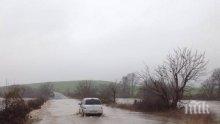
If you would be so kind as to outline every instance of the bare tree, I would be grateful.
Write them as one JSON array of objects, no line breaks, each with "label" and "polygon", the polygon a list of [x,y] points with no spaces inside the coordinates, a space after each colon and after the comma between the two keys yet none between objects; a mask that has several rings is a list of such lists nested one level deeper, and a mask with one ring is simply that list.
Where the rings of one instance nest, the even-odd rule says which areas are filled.
[{"label": "bare tree", "polygon": [[50,98],[50,97],[54,97],[54,87],[52,83],[48,82],[46,83],[41,85],[39,88],[40,93],[42,98],[46,100]]},{"label": "bare tree", "polygon": [[121,92],[120,93],[121,97],[129,97],[130,95],[130,88],[129,81],[127,76],[123,76],[125,77],[122,77],[122,81],[120,82],[121,84]]},{"label": "bare tree", "polygon": [[185,86],[187,85],[189,81],[193,80],[197,80],[204,72],[206,68],[207,62],[205,58],[205,53],[203,53],[201,54],[196,51],[194,52],[193,53],[191,49],[185,48],[181,49],[179,48],[175,50],[173,54],[169,54],[167,60],[163,66],[159,67],[159,68],[157,71],[159,75],[164,82],[170,84],[174,93],[172,97],[172,106],[175,107],[177,106],[177,102],[181,99],[182,99],[184,91]]},{"label": "bare tree", "polygon": [[112,99],[113,97],[113,102],[116,103],[116,97],[118,90],[118,85],[117,80],[116,82],[110,83],[109,86],[111,93]]},{"label": "bare tree", "polygon": [[181,49],[179,48],[175,50],[174,49],[174,53],[168,55],[167,60],[164,64],[160,66],[156,69],[156,73],[154,77],[149,75],[149,71],[144,73],[144,74],[149,76],[146,76],[145,77],[145,82],[151,82],[150,85],[152,86],[147,86],[157,94],[163,98],[165,98],[171,101],[171,106],[173,107],[177,107],[177,103],[183,98],[183,94],[186,86],[190,81],[198,79],[204,72],[206,68],[207,62],[205,59],[205,53],[200,54],[196,51],[194,52],[193,53],[191,49],[185,48]]},{"label": "bare tree", "polygon": [[89,80],[83,80],[82,82],[81,80],[76,88],[76,92],[78,96],[82,98],[89,97],[94,95],[93,87],[92,86],[92,82]]},{"label": "bare tree", "polygon": [[[169,84],[165,83],[163,79],[162,81],[161,77],[158,78],[158,76],[152,75],[148,67],[149,66],[145,66],[145,67],[144,71],[141,72],[140,77],[143,81],[144,82],[144,86],[141,88],[143,97],[144,100],[149,102],[150,98],[153,97],[158,97],[157,100],[162,100],[165,106],[169,107],[169,102],[171,94],[171,92]],[[155,99],[150,99],[153,100]],[[153,102],[152,100],[151,102]],[[157,102],[156,100],[155,102]]]},{"label": "bare tree", "polygon": [[121,97],[133,97],[135,96],[136,86],[138,82],[138,78],[136,74],[134,73],[130,73],[125,76],[123,76],[121,81],[120,84],[121,88],[120,86],[121,92],[119,93]]},{"label": "bare tree", "polygon": [[215,82],[215,83],[218,88],[218,96],[220,96],[220,68],[217,69],[216,68],[211,76],[213,82]]},{"label": "bare tree", "polygon": [[206,96],[204,97],[210,98],[214,98],[214,96],[215,86],[216,86],[213,81],[209,78],[210,79],[205,80],[202,84],[202,94]]},{"label": "bare tree", "polygon": [[131,73],[127,76],[130,76],[130,93],[131,97],[134,97],[134,95],[136,87],[136,82],[137,84],[136,78],[136,74],[135,73]]}]

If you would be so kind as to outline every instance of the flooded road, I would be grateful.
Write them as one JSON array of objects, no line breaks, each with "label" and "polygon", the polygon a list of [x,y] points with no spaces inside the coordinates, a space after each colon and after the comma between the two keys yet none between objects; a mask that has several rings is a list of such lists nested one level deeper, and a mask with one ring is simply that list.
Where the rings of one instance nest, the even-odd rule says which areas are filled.
[{"label": "flooded road", "polygon": [[148,124],[162,124],[166,123],[167,124],[172,124],[176,122],[173,122],[168,119],[163,118],[145,114],[137,112],[133,112],[110,107],[104,106],[104,115],[101,117],[82,117],[82,116],[78,114],[78,105],[79,101],[74,99],[59,99],[57,100],[50,100],[45,104],[42,107],[42,109],[34,111],[30,114],[35,118],[34,124],[115,124]]},{"label": "flooded road", "polygon": [[[55,95],[55,99],[51,100],[50,100],[43,105],[41,109],[32,111],[30,114],[32,116],[33,124],[186,124],[182,121],[184,120],[174,118],[155,115],[138,112],[134,112],[126,110],[104,106],[103,105],[104,115],[100,117],[82,117],[82,116],[78,114],[79,108],[79,104],[78,106],[79,101],[75,99],[69,99],[61,94],[57,93]],[[220,106],[219,101],[215,102],[209,102],[209,104],[213,104],[212,107],[213,105],[216,109],[218,113]]]}]

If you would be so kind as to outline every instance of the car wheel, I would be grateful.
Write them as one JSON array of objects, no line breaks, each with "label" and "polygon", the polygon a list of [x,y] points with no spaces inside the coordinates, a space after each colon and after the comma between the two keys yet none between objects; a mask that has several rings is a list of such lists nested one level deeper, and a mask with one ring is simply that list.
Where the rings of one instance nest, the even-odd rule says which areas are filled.
[{"label": "car wheel", "polygon": [[82,110],[82,115],[84,118],[85,114]]}]

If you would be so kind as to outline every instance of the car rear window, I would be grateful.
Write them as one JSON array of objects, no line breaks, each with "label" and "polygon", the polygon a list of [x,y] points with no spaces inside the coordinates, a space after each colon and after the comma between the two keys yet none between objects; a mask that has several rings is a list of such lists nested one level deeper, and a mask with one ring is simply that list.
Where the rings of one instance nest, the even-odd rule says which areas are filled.
[{"label": "car rear window", "polygon": [[85,103],[87,105],[98,105],[96,104],[100,105],[101,104],[100,100],[94,99],[88,99],[90,100],[86,100]]}]

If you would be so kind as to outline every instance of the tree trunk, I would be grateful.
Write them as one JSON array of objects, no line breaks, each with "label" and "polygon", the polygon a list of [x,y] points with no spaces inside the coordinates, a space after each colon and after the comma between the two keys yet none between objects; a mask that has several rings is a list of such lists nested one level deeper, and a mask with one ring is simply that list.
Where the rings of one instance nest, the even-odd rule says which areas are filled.
[{"label": "tree trunk", "polygon": [[114,98],[113,102],[116,103],[116,92],[114,92]]},{"label": "tree trunk", "polygon": [[180,99],[180,92],[182,91],[176,91],[175,94],[174,98],[172,102],[172,108],[176,108],[177,106],[177,104]]}]

